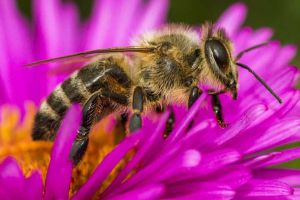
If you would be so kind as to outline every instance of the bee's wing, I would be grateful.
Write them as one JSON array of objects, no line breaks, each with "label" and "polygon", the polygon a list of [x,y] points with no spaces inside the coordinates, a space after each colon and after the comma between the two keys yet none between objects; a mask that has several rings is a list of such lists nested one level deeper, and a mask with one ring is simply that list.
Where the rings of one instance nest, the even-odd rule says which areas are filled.
[{"label": "bee's wing", "polygon": [[24,66],[30,67],[51,63],[55,63],[59,66],[56,70],[55,68],[50,71],[55,72],[70,72],[70,71],[78,69],[78,68],[86,63],[90,62],[94,59],[101,54],[114,53],[136,52],[141,53],[149,53],[155,51],[156,47],[146,47],[131,46],[127,47],[120,47],[103,49],[99,49],[88,51],[78,53],[49,59],[37,61],[26,65]]}]

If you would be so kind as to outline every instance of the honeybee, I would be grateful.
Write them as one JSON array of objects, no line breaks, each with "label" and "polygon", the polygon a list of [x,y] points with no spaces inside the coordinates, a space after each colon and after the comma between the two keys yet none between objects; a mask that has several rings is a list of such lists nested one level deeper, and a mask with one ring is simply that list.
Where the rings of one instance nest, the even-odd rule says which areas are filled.
[{"label": "honeybee", "polygon": [[[143,34],[136,39],[133,46],[117,48],[101,49],[40,61],[29,64],[30,66],[53,62],[63,62],[68,61],[70,65],[80,61],[88,61],[93,60],[75,72],[53,91],[41,105],[39,110],[35,117],[32,135],[34,140],[53,140],[64,116],[69,107],[74,103],[80,103],[83,109],[81,125],[71,151],[70,158],[75,165],[80,161],[86,150],[89,140],[88,136],[92,125],[111,113],[115,112],[120,114],[132,112],[129,122],[129,131],[133,132],[142,126],[141,114],[153,110],[159,106],[163,107],[175,102],[186,104],[189,109],[202,93],[206,92],[212,96],[212,107],[218,123],[222,127],[226,127],[223,117],[221,103],[218,97],[219,94],[229,92],[234,100],[238,96],[238,74],[237,65],[247,70],[281,103],[280,97],[248,66],[237,61],[246,52],[264,45],[260,44],[240,52],[235,58],[233,54],[232,43],[224,30],[206,22],[201,29],[201,36],[195,31],[184,25],[169,25],[161,29]],[[203,83],[211,86],[211,90],[203,91],[199,88]]]}]

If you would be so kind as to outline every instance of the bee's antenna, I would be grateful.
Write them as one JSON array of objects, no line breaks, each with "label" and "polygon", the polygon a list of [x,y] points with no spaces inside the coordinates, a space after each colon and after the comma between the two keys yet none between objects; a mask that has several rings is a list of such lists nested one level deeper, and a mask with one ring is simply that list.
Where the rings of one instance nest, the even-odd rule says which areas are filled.
[{"label": "bee's antenna", "polygon": [[239,52],[237,56],[236,57],[236,61],[237,61],[246,53],[255,49],[259,48],[268,44],[269,44],[269,42],[266,42],[256,45],[253,46],[243,50],[244,51]]},{"label": "bee's antenna", "polygon": [[246,65],[241,63],[237,63],[235,64],[247,70],[252,74],[253,74],[258,81],[274,96],[281,105],[282,101],[280,97],[270,88],[264,80],[249,67]]}]

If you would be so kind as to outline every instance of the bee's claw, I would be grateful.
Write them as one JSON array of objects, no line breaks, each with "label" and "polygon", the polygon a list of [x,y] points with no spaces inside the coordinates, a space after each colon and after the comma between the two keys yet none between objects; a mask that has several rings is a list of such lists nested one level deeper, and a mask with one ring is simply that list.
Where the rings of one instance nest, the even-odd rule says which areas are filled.
[{"label": "bee's claw", "polygon": [[85,153],[85,152],[87,148],[89,139],[87,138],[83,138],[85,139],[75,140],[75,141],[72,146],[72,147],[69,157],[71,161],[72,161],[74,165],[77,165],[80,161]]},{"label": "bee's claw", "polygon": [[229,123],[226,123],[223,121],[218,120],[218,125],[222,128],[227,128],[229,125]]}]

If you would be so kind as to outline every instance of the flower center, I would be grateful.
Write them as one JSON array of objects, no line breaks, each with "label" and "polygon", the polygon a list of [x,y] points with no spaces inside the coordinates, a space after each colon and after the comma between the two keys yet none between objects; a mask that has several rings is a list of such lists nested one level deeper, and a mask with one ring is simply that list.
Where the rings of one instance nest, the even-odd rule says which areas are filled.
[{"label": "flower center", "polygon": [[[48,141],[32,141],[31,137],[31,133],[35,112],[36,114],[36,107],[31,103],[27,103],[25,107],[25,115],[21,123],[20,113],[18,109],[7,106],[2,107],[0,111],[1,112],[0,131],[0,162],[8,156],[12,156],[17,160],[21,167],[25,176],[29,176],[33,170],[40,170],[44,182],[46,177],[48,167],[53,143]],[[112,131],[107,131],[107,126],[109,123],[109,119],[105,119],[94,126],[90,134],[90,142],[86,153],[81,162],[73,169],[73,173],[70,190],[70,195],[73,195],[87,180],[97,166],[103,159],[114,147],[119,141],[123,137],[118,128],[114,128]],[[99,190],[99,194],[108,186],[118,173],[120,169],[124,166],[125,161],[122,161],[112,172]]]}]

